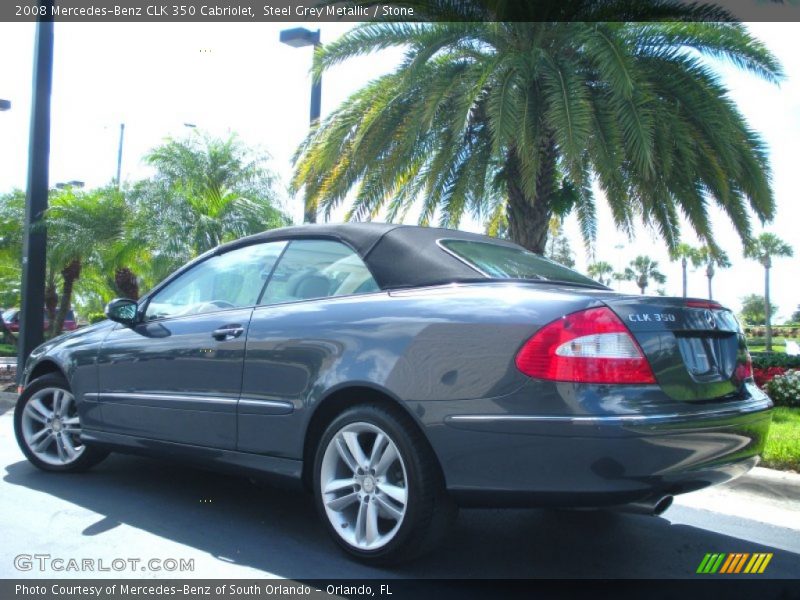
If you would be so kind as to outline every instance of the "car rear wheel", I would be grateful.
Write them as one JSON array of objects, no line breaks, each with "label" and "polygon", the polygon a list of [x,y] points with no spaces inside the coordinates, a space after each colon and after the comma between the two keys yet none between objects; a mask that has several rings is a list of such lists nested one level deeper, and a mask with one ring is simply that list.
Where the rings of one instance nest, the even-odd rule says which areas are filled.
[{"label": "car rear wheel", "polygon": [[88,469],[104,459],[109,453],[101,449],[85,445],[81,439],[81,422],[75,399],[66,380],[60,374],[49,374],[36,379],[30,383],[19,397],[15,410],[14,420],[16,439],[22,451],[31,463],[42,470],[68,472]]},{"label": "car rear wheel", "polygon": [[447,494],[437,462],[425,439],[408,417],[400,412],[373,405],[365,405],[348,409],[332,422],[323,435],[317,450],[314,471],[314,487],[315,501],[322,518],[333,537],[349,554],[367,562],[385,564],[411,559],[431,549],[445,533],[455,517],[457,510]]}]

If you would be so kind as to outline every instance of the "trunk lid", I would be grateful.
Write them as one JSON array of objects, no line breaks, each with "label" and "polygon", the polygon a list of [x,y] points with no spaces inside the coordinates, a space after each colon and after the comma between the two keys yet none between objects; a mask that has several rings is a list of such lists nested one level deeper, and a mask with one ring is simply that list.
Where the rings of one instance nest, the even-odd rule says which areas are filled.
[{"label": "trunk lid", "polygon": [[650,363],[657,381],[667,394],[676,400],[693,401],[735,399],[741,395],[749,360],[744,337],[738,322],[731,311],[715,303],[703,300],[665,297],[620,296],[616,298],[603,298],[604,303],[620,317],[635,337]]}]

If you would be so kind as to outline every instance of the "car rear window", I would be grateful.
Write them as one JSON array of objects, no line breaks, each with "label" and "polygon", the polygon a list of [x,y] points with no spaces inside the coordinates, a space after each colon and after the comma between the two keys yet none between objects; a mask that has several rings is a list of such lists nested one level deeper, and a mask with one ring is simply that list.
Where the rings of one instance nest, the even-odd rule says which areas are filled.
[{"label": "car rear window", "polygon": [[484,242],[450,239],[439,240],[442,247],[488,277],[500,279],[521,279],[555,281],[598,287],[603,287],[594,280],[543,257],[520,248]]}]

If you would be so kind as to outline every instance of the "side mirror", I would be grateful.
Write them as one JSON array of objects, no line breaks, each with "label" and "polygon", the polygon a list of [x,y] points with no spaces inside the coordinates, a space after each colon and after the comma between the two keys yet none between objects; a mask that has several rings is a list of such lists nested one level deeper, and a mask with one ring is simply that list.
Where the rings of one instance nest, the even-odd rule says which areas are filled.
[{"label": "side mirror", "polygon": [[138,318],[138,306],[136,301],[124,298],[119,298],[111,301],[105,308],[105,314],[110,320],[118,322],[128,326],[136,325]]}]

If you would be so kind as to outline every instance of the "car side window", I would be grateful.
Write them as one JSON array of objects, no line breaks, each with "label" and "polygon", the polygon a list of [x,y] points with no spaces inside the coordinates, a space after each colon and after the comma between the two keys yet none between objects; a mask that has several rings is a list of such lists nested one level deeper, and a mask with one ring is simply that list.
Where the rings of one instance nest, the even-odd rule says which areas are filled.
[{"label": "car side window", "polygon": [[286,246],[287,242],[273,242],[247,246],[207,259],[173,281],[153,296],[146,309],[146,320],[189,315],[250,306],[254,306],[257,302],[262,289],[282,251]]},{"label": "car side window", "polygon": [[380,289],[363,261],[351,248],[337,241],[325,240],[295,240],[290,243],[275,269],[260,303],[261,305],[276,304],[301,300],[375,292]]}]

